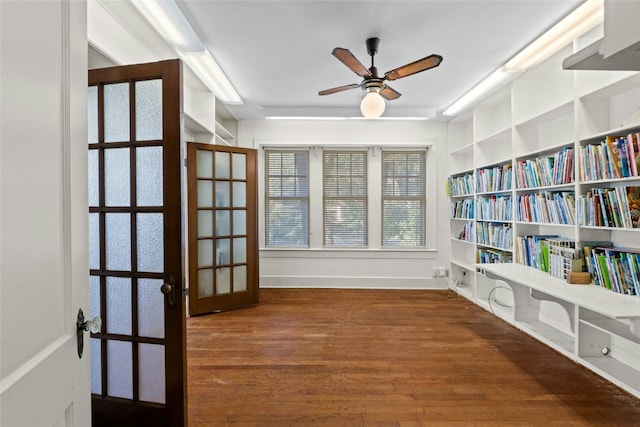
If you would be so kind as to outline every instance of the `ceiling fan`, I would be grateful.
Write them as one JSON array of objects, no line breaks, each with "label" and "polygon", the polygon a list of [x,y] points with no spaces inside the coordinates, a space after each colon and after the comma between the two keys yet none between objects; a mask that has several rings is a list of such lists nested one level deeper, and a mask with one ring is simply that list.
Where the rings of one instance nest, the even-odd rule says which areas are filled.
[{"label": "ceiling fan", "polygon": [[364,80],[359,84],[350,84],[320,91],[318,95],[327,95],[359,87],[367,92],[361,103],[361,111],[365,117],[379,117],[384,111],[385,106],[384,99],[391,100],[399,98],[401,94],[386,84],[386,80],[392,81],[418,73],[438,66],[442,61],[442,56],[434,54],[386,72],[383,76],[379,76],[377,69],[374,65],[374,55],[378,52],[379,38],[370,38],[366,40],[367,51],[371,58],[371,66],[368,70],[348,49],[336,47],[332,52],[335,57]]}]

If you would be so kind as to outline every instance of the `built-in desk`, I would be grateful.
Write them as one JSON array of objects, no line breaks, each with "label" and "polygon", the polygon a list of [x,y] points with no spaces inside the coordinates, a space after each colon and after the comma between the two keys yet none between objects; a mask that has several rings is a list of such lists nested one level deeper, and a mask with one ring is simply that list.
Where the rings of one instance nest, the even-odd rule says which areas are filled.
[{"label": "built-in desk", "polygon": [[[574,285],[533,268],[514,263],[503,264],[477,264],[476,267],[490,279],[498,280],[507,284],[513,292],[514,306],[512,324],[594,371],[640,398],[640,361],[635,357],[630,357],[630,348],[640,349],[640,297],[623,295],[592,285]],[[560,330],[541,320],[540,315],[540,301],[550,301],[558,304],[566,310],[570,323],[569,331]]]}]

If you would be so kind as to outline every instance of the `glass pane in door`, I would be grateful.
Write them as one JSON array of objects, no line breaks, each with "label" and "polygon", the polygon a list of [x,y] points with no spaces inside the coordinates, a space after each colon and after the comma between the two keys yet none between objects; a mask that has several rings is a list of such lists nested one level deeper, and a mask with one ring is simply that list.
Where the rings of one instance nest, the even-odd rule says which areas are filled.
[{"label": "glass pane in door", "polygon": [[[162,80],[155,79],[96,86],[89,89],[89,178],[90,282],[90,316],[99,315],[103,318],[103,331],[91,336],[91,390],[94,395],[165,404],[165,296],[159,291],[164,281],[165,256],[164,249],[165,234],[163,153]],[[103,126],[99,126],[101,113]],[[104,198],[99,192],[104,189]]]}]

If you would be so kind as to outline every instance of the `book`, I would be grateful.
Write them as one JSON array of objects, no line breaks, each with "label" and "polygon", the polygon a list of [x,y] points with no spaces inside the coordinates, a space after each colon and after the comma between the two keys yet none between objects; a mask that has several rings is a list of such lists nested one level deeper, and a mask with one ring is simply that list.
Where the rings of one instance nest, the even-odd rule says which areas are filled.
[{"label": "book", "polygon": [[611,177],[614,178],[618,178],[622,177],[621,172],[621,168],[620,157],[619,153],[618,140],[616,136],[606,136],[605,140],[607,148],[608,148],[607,153],[609,157],[608,159],[608,166],[612,172]]},{"label": "book", "polygon": [[634,255],[624,252],[620,253],[620,265],[624,282],[626,289],[626,293],[632,295],[637,295],[636,291],[636,287],[634,284],[634,276],[634,272],[631,265],[629,263],[628,259]]},{"label": "book", "polygon": [[628,135],[627,139],[628,151],[627,149],[629,159],[632,176],[638,176],[640,169],[640,133],[632,133]]},{"label": "book", "polygon": [[607,262],[607,257],[603,254],[596,254],[596,258],[599,271],[599,276],[602,278],[600,286],[606,287],[607,289],[612,290],[613,288],[609,274],[609,266]]},{"label": "book", "polygon": [[627,187],[627,201],[630,219],[632,228],[640,228],[640,187]]},{"label": "book", "polygon": [[619,152],[620,172],[622,177],[627,177],[631,176],[630,173],[629,160],[627,150],[627,143],[626,138],[622,137],[616,139],[616,144],[618,148]]}]

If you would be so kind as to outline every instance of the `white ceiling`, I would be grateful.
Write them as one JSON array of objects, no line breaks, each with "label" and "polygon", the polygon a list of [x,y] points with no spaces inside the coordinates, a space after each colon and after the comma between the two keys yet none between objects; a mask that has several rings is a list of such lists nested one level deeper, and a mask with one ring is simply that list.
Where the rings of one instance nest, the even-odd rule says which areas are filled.
[{"label": "white ceiling", "polygon": [[435,109],[439,118],[444,109],[582,2],[578,0],[528,0],[362,1],[246,1],[242,0],[218,1],[177,0],[178,5],[242,97],[244,103],[240,106],[229,106],[229,110],[239,119],[263,117],[271,109],[287,115],[359,115],[360,88],[322,97],[317,94],[319,90],[354,83],[360,83],[361,79],[330,54],[334,47],[348,48],[366,67],[371,66],[364,41],[370,37],[380,37],[380,46],[374,62],[381,73],[434,53],[442,55],[444,59],[439,67],[393,82],[389,85],[402,94],[399,99],[387,102],[387,113],[395,115],[406,113],[414,115],[409,109]]}]

